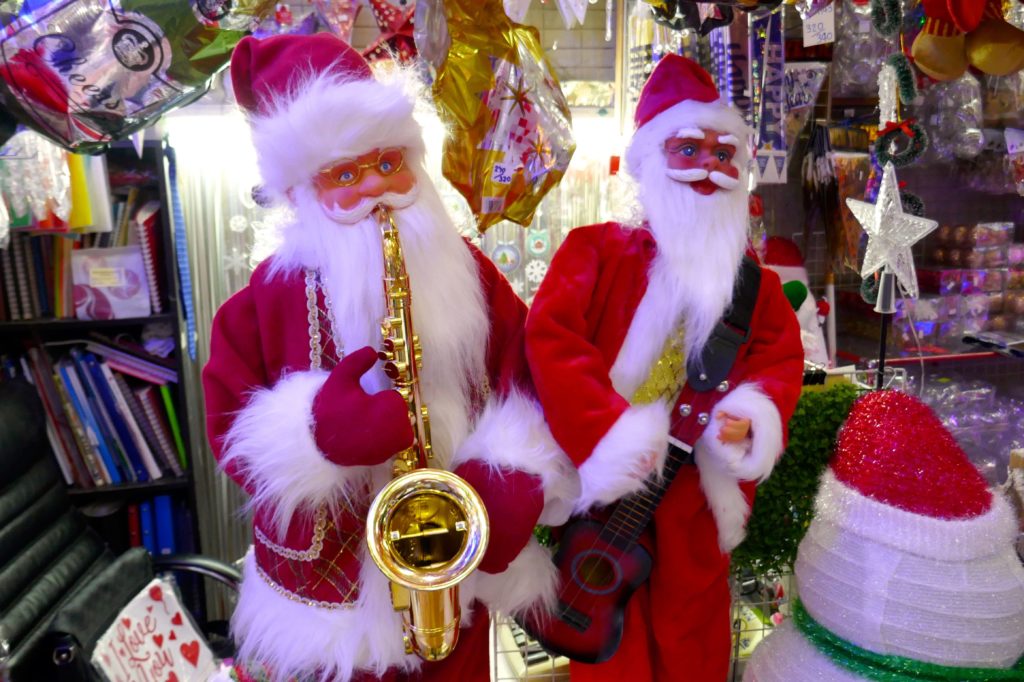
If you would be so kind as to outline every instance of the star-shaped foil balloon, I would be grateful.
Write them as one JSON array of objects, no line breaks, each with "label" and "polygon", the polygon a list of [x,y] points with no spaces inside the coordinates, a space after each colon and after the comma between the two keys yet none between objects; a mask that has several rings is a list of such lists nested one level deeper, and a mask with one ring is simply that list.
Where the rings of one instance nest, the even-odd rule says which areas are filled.
[{"label": "star-shaped foil balloon", "polygon": [[370,62],[393,58],[401,63],[411,62],[417,54],[414,38],[414,24],[415,0],[397,0],[394,4],[388,0],[369,0],[369,6],[381,35],[361,54]]},{"label": "star-shaped foil balloon", "polygon": [[892,163],[887,163],[883,171],[883,175],[875,204],[849,198],[845,199],[848,206],[869,237],[861,273],[864,278],[887,266],[892,271],[908,297],[917,297],[918,286],[911,247],[938,226],[937,221],[914,216],[903,212],[895,169]]}]

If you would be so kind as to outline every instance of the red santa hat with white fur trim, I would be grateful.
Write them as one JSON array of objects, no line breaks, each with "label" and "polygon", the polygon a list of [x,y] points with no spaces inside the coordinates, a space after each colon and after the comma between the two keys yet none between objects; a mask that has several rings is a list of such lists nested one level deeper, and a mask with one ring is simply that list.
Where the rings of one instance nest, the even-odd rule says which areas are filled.
[{"label": "red santa hat with white fur trim", "polygon": [[741,113],[720,96],[710,75],[701,66],[689,59],[675,54],[668,54],[658,62],[643,88],[634,115],[635,131],[625,155],[628,170],[633,179],[640,180],[644,161],[653,158],[662,159],[662,149],[665,141],[674,136],[690,136],[703,129],[712,129],[732,138],[737,150],[735,162],[741,173],[741,185],[745,186],[750,156],[750,142],[752,131],[745,121]]},{"label": "red santa hat with white fur trim", "polygon": [[259,39],[248,37],[239,42],[232,56],[230,73],[236,100],[248,117],[265,191],[274,199],[281,200],[289,188],[308,181],[322,168],[337,159],[357,156],[379,147],[405,147],[407,158],[423,155],[422,132],[413,115],[416,97],[412,79],[403,79],[401,72],[390,82],[379,81],[359,52],[337,37],[326,32],[310,35],[282,35]]},{"label": "red santa hat with white fur trim", "polygon": [[824,475],[816,502],[816,515],[800,545],[795,569],[799,602],[793,605],[793,616],[757,648],[744,676],[745,682],[861,681],[867,679],[1024,680],[1024,570],[1012,547],[1017,525],[1007,500],[989,490],[984,479],[931,410],[910,395],[886,390],[859,398],[840,433],[835,456]]}]

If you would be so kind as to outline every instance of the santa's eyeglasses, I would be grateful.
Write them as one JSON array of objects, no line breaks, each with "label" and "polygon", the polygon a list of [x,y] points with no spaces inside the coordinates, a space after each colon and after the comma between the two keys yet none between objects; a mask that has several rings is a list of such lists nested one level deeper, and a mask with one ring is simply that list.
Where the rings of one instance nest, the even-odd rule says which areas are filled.
[{"label": "santa's eyeglasses", "polygon": [[347,187],[357,184],[362,177],[364,169],[374,168],[381,176],[390,176],[396,174],[404,165],[404,155],[402,150],[397,148],[382,149],[375,161],[361,163],[354,159],[346,159],[318,172],[334,184],[341,187]]}]

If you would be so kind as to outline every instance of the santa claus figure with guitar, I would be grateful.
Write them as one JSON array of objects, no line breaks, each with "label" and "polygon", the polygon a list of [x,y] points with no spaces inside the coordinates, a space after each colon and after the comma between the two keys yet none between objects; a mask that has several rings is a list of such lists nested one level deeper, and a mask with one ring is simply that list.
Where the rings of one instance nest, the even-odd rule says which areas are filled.
[{"label": "santa claus figure with guitar", "polygon": [[755,262],[748,240],[748,177],[750,130],[739,113],[720,100],[710,75],[690,60],[671,54],[660,61],[642,91],[635,115],[636,130],[626,155],[627,168],[639,186],[640,217],[635,225],[608,223],[573,229],[554,258],[527,320],[527,354],[539,397],[554,437],[578,467],[582,490],[573,521],[561,530],[555,562],[561,571],[562,587],[552,612],[523,623],[544,645],[573,659],[573,681],[602,680],[718,682],[727,678],[730,644],[729,553],[742,539],[756,483],[768,477],[784,446],[787,423],[801,391],[803,360],[799,325],[775,274]]}]

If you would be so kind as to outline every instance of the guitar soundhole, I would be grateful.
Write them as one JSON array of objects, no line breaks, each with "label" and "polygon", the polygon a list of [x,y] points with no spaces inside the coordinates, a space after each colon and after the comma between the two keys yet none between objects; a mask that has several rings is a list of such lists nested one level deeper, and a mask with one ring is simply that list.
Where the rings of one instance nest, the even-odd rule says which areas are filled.
[{"label": "guitar soundhole", "polygon": [[621,570],[613,558],[601,551],[594,551],[577,556],[573,562],[573,576],[582,589],[593,594],[606,594],[616,589],[621,581]]}]

